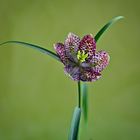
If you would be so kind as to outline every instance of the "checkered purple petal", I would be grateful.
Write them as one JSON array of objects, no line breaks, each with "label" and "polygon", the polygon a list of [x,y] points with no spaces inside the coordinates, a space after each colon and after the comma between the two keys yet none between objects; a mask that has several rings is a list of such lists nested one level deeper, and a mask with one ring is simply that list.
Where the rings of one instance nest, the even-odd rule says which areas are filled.
[{"label": "checkered purple petal", "polygon": [[56,43],[55,45],[54,43],[54,48],[56,52],[59,56],[61,60],[64,65],[67,63],[68,59],[66,55],[66,53],[64,45],[61,43]]},{"label": "checkered purple petal", "polygon": [[75,66],[68,65],[66,66],[65,66],[64,70],[67,76],[68,75],[72,80],[76,81],[79,81],[80,77],[79,78],[80,72],[79,67]]},{"label": "checkered purple petal", "polygon": [[65,46],[68,47],[75,46],[76,49],[79,49],[77,47],[79,46],[80,40],[79,36],[76,35],[72,33],[69,33],[64,43]]},{"label": "checkered purple petal", "polygon": [[101,74],[97,72],[96,72],[91,68],[86,68],[81,71],[80,80],[86,82],[86,81],[89,82],[97,81],[101,76]]},{"label": "checkered purple petal", "polygon": [[83,51],[84,50],[87,54],[88,52],[88,60],[90,60],[93,56],[95,54],[96,48],[96,44],[95,40],[91,34],[89,35],[85,35],[81,41],[80,40],[79,50]]},{"label": "checkered purple petal", "polygon": [[80,42],[80,38],[76,35],[72,33],[69,33],[64,43],[66,51],[66,53],[69,58],[74,61],[77,61],[77,56],[76,58],[78,50]]},{"label": "checkered purple petal", "polygon": [[110,58],[107,52],[106,52],[102,50],[97,52],[96,52],[91,61],[92,61],[92,63],[96,66],[93,67],[94,71],[99,72],[99,73],[104,69],[106,68],[109,63]]}]

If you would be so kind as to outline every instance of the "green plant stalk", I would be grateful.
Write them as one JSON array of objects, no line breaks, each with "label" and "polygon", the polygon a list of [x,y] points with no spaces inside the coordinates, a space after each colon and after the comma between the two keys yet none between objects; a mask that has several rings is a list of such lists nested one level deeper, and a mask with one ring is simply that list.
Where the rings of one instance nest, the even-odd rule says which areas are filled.
[{"label": "green plant stalk", "polygon": [[78,81],[78,107],[81,108],[81,83],[82,82]]}]

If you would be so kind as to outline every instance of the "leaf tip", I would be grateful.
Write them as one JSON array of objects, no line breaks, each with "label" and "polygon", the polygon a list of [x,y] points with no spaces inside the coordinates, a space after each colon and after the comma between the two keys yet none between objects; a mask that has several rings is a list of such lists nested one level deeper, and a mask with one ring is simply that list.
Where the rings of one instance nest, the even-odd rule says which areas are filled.
[{"label": "leaf tip", "polygon": [[125,18],[124,16],[117,16],[117,18],[116,16],[117,20]]}]

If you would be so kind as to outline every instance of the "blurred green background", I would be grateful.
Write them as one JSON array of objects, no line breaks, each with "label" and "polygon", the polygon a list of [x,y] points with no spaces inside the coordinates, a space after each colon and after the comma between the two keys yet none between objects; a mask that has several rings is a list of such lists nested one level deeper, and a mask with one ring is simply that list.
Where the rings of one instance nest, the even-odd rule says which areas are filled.
[{"label": "blurred green background", "polygon": [[[65,0],[0,0],[0,42],[3,42],[7,40],[18,40],[32,43],[40,45],[53,51],[53,44],[59,41],[62,43],[69,32],[73,32],[82,37],[83,35],[91,33],[95,35],[100,28],[113,17],[120,15],[126,16],[125,18],[114,25],[102,36],[97,45],[98,50],[102,49],[108,51],[111,57],[110,65],[103,73],[103,78],[94,83],[89,83],[89,122],[87,132],[82,133],[82,140],[140,140],[140,53],[139,39],[140,31],[140,24],[139,9],[140,4],[139,0],[72,0],[69,1]],[[63,65],[51,58],[35,50],[28,48],[20,47],[16,45],[5,45],[4,47],[0,47],[0,140],[67,140],[73,110],[77,102],[77,83],[66,77],[63,71]]]}]

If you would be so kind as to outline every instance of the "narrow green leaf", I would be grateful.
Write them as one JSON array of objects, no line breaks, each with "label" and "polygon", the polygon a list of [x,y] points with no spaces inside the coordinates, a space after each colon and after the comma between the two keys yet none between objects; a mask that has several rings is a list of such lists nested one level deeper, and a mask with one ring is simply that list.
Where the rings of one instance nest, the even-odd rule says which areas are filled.
[{"label": "narrow green leaf", "polygon": [[50,56],[59,61],[60,61],[60,59],[58,55],[51,51],[47,49],[40,47],[40,46],[28,43],[19,41],[8,41],[6,42],[5,42],[1,44],[0,45],[2,45],[11,43],[23,45],[23,46],[32,48],[37,50]]},{"label": "narrow green leaf", "polygon": [[86,83],[82,83],[82,106],[83,116],[86,123],[87,123],[88,119],[88,95],[87,84]]},{"label": "narrow green leaf", "polygon": [[68,140],[77,140],[78,138],[78,133],[80,121],[81,113],[81,109],[79,107],[75,107],[75,110],[74,111],[72,120],[71,125],[70,132]]},{"label": "narrow green leaf", "polygon": [[98,32],[95,37],[96,43],[98,40],[105,31],[113,24],[119,20],[125,17],[121,16],[118,16],[114,18],[101,28],[99,32]]}]

